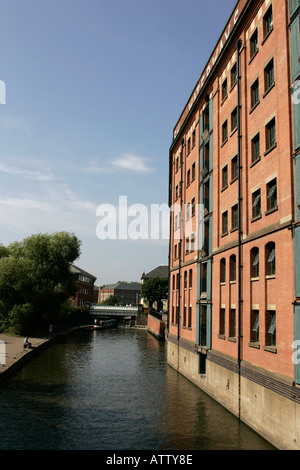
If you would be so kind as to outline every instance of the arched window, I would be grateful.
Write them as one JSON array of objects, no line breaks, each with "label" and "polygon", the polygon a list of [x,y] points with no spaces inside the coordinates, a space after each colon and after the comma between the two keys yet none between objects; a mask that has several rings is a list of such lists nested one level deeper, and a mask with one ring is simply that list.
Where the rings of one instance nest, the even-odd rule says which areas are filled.
[{"label": "arched window", "polygon": [[255,248],[252,248],[250,254],[251,278],[258,278],[259,276],[259,250],[257,247],[253,247]]},{"label": "arched window", "polygon": [[226,281],[226,262],[225,258],[222,258],[220,262],[220,281],[221,283],[225,283]]},{"label": "arched window", "polygon": [[236,281],[236,254],[235,256],[234,254],[230,256],[230,281]]},{"label": "arched window", "polygon": [[192,288],[193,274],[192,269],[190,269],[189,272],[189,286],[190,290]]},{"label": "arched window", "polygon": [[184,274],[184,289],[188,288],[187,287],[187,271],[185,271]]},{"label": "arched window", "polygon": [[265,250],[265,265],[266,275],[275,275],[276,273],[276,262],[275,243],[271,242],[266,245]]}]

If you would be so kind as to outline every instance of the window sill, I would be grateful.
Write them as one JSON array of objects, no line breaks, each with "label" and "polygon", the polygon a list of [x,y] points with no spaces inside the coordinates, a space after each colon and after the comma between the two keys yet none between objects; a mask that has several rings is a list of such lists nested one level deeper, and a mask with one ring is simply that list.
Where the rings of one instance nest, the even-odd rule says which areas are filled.
[{"label": "window sill", "polygon": [[236,337],[228,337],[228,339],[227,337],[228,341],[236,343]]},{"label": "window sill", "polygon": [[263,95],[263,100],[275,86],[275,81],[273,81],[272,85],[267,89]]},{"label": "window sill", "polygon": [[250,165],[250,169],[251,168],[261,160],[261,157],[260,156],[258,157],[253,161],[252,162]]},{"label": "window sill", "polygon": [[259,277],[251,277],[250,281],[251,279],[251,282],[255,282],[259,281]]},{"label": "window sill", "polygon": [[231,229],[230,233],[232,233],[238,230],[238,227],[235,227]]},{"label": "window sill", "polygon": [[224,147],[227,142],[228,142],[228,138],[222,142],[221,147],[222,149],[223,145]]},{"label": "window sill", "polygon": [[268,215],[272,213],[277,211],[278,210],[278,206],[275,207],[270,209],[265,212],[265,215]]},{"label": "window sill", "polygon": [[257,342],[248,342],[248,346],[253,348],[260,349],[260,344]]},{"label": "window sill", "polygon": [[230,135],[231,138],[237,130],[237,125],[232,131]]},{"label": "window sill", "polygon": [[261,214],[251,219],[251,223],[252,223],[262,218],[262,215]]},{"label": "window sill", "polygon": [[271,147],[269,148],[265,151],[264,156],[268,155],[269,153],[277,147],[277,143],[276,143]]},{"label": "window sill", "polygon": [[249,66],[251,63],[254,59],[258,53],[259,51],[259,49],[257,49],[253,55],[252,55],[248,64]]},{"label": "window sill", "polygon": [[228,231],[226,232],[225,232],[221,234],[221,238],[227,236],[228,235]]},{"label": "window sill", "polygon": [[230,94],[237,85],[237,81],[235,81],[231,87],[230,92]]},{"label": "window sill", "polygon": [[221,192],[225,191],[228,187],[228,183],[227,185],[221,188]]},{"label": "window sill", "polygon": [[236,284],[236,280],[231,280],[230,283],[230,285],[232,285]]},{"label": "window sill", "polygon": [[227,99],[228,98],[228,93],[222,100],[221,105],[222,107],[224,103]]},{"label": "window sill", "polygon": [[219,334],[218,337],[218,338],[222,340],[226,340],[226,336],[224,335]]},{"label": "window sill", "polygon": [[232,184],[236,181],[238,180],[238,176],[234,177],[230,182],[230,184]]},{"label": "window sill", "polygon": [[274,28],[273,25],[271,28],[266,35],[265,35],[261,44],[263,45],[266,41],[272,32]]},{"label": "window sill", "polygon": [[258,100],[252,107],[249,112],[250,115],[256,108],[257,108],[260,103],[260,100]]},{"label": "window sill", "polygon": [[267,351],[272,353],[277,354],[277,348],[274,346],[263,346],[264,351]]},{"label": "window sill", "polygon": [[276,275],[274,274],[270,275],[266,275],[265,278],[268,279],[275,279],[276,277]]}]

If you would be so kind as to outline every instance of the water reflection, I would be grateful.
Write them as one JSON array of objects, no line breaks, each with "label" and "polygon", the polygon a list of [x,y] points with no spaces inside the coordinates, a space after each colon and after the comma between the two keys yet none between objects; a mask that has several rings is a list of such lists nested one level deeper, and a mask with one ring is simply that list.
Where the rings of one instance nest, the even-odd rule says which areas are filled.
[{"label": "water reflection", "polygon": [[0,430],[1,436],[0,449],[48,449],[161,450],[234,449],[268,449],[272,447],[213,400],[166,364],[165,345],[145,331],[131,331],[120,329],[103,331],[79,330],[67,336],[32,360],[15,378],[1,387],[0,394]]}]

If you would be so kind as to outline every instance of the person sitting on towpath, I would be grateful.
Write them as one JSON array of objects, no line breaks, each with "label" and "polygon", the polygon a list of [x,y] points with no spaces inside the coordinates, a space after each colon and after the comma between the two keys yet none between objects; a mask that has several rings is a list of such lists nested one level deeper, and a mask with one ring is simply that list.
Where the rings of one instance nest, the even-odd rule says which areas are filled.
[{"label": "person sitting on towpath", "polygon": [[29,348],[31,348],[31,344],[28,340],[28,338],[27,336],[24,340],[24,341],[23,345],[24,349]]}]

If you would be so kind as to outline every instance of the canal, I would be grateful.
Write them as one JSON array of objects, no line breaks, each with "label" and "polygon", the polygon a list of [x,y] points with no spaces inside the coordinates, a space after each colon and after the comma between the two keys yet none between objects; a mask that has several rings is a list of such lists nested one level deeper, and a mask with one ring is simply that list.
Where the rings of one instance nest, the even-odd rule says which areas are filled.
[{"label": "canal", "polygon": [[158,341],[144,330],[117,329],[94,331],[90,329],[80,329],[61,337],[58,341],[35,357],[13,378],[0,386],[0,449],[11,450],[205,450],[266,450],[274,448],[208,396],[166,364],[165,344]]}]

